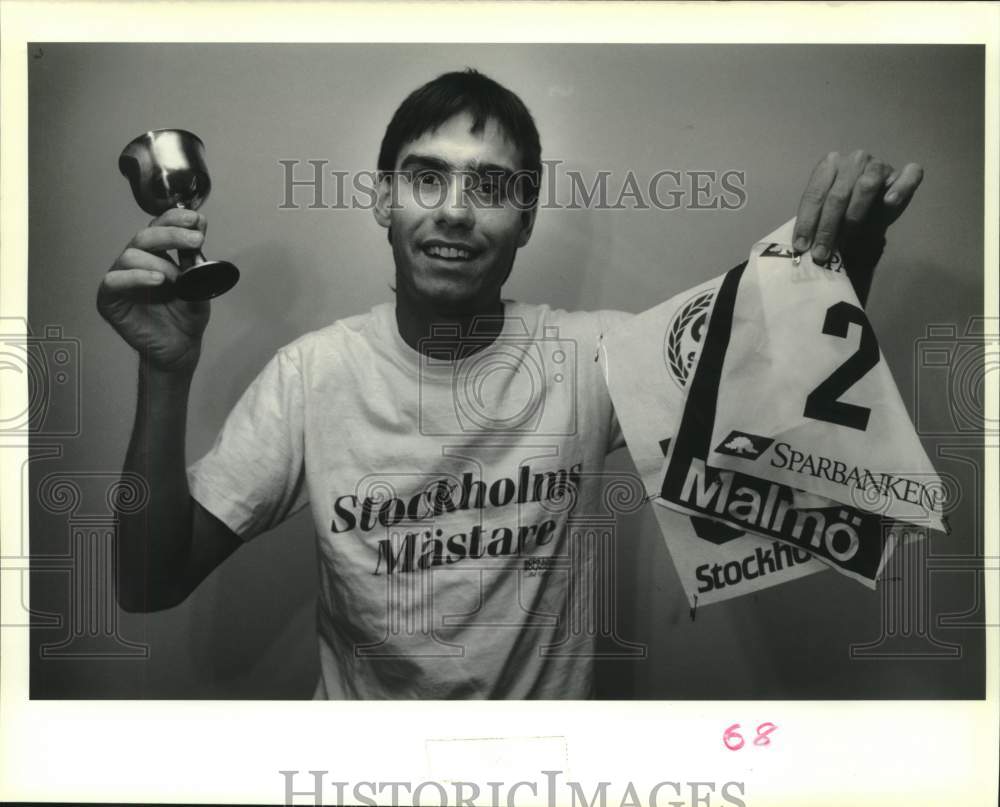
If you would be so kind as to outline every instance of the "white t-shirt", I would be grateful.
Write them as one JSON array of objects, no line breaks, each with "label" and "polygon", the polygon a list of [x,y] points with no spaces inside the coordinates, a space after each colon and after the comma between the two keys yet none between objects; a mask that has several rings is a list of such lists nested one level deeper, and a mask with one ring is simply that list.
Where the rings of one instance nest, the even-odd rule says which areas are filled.
[{"label": "white t-shirt", "polygon": [[271,528],[307,504],[311,507],[321,563],[318,620],[321,673],[316,698],[585,698],[592,694],[594,641],[599,632],[599,565],[614,535],[614,511],[606,492],[615,485],[603,472],[606,453],[624,444],[595,355],[599,334],[630,315],[619,312],[570,313],[506,300],[503,330],[494,342],[466,359],[442,354],[442,342],[416,352],[399,335],[391,302],[306,335],[277,352],[235,406],[210,453],[187,470],[192,496],[246,541]]}]

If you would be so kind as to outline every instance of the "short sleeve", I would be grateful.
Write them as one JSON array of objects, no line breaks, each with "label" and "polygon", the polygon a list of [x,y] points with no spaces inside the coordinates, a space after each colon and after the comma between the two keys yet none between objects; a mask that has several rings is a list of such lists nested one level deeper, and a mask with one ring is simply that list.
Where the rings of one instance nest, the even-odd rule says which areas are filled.
[{"label": "short sleeve", "polygon": [[229,415],[211,450],[186,470],[192,497],[245,541],[276,526],[308,503],[304,469],[304,437],[303,385],[300,370],[291,354],[284,350],[275,355],[246,390]]}]

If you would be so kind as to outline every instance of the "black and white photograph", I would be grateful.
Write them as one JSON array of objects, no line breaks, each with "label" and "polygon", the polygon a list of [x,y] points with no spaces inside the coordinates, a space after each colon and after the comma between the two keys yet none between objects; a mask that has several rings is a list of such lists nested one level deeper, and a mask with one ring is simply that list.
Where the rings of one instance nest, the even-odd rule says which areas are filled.
[{"label": "black and white photograph", "polygon": [[[256,703],[295,710],[477,701],[608,710],[743,702],[754,708],[711,723],[711,756],[752,769],[754,752],[779,758],[784,722],[766,704],[841,709],[984,705],[996,690],[995,492],[987,476],[998,445],[996,272],[983,274],[995,237],[995,144],[989,141],[997,53],[976,42],[564,42],[369,41],[94,41],[35,38],[24,43],[26,159],[24,310],[3,309],[3,370],[27,395],[4,405],[5,491],[20,501],[19,516],[4,512],[4,639],[25,647],[25,697],[32,708],[209,706],[238,723]],[[322,789],[303,759],[280,760],[268,803],[420,803],[388,790],[390,765],[367,791]],[[764,805],[746,768],[672,773],[671,804]],[[656,803],[648,788],[622,802],[620,781],[599,803]],[[592,798],[577,782],[554,801],[549,803]],[[443,803],[466,803],[453,775]],[[496,803],[526,803],[506,783]],[[863,803],[828,793],[810,803]],[[483,723],[477,738],[506,737]],[[534,770],[539,805],[547,780]]]}]

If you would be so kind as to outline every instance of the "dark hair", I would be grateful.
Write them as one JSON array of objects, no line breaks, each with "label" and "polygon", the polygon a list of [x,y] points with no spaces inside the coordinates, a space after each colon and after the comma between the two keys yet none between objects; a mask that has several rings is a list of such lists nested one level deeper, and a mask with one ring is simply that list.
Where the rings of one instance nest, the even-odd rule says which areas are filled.
[{"label": "dark hair", "polygon": [[400,152],[404,145],[439,127],[457,114],[468,111],[473,119],[472,133],[480,134],[490,119],[494,119],[520,153],[522,164],[519,168],[528,175],[532,203],[536,202],[541,175],[541,148],[539,134],[530,112],[519,97],[501,84],[471,68],[461,71],[445,73],[415,90],[398,107],[387,128],[381,144],[377,165],[380,173],[393,171]]}]

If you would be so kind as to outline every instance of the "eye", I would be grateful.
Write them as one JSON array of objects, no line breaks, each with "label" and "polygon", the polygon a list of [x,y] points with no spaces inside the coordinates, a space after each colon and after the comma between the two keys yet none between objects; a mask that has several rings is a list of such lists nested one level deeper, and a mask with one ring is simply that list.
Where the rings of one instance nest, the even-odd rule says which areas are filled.
[{"label": "eye", "polygon": [[482,175],[477,178],[476,187],[477,195],[481,198],[494,203],[500,203],[503,201],[504,189],[504,184],[500,178],[495,176]]},{"label": "eye", "polygon": [[426,187],[433,187],[439,185],[442,180],[441,174],[434,171],[427,170],[416,172],[413,176],[414,185]]}]

